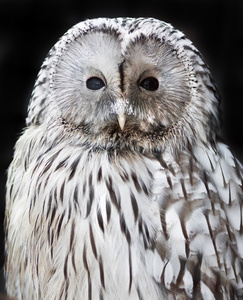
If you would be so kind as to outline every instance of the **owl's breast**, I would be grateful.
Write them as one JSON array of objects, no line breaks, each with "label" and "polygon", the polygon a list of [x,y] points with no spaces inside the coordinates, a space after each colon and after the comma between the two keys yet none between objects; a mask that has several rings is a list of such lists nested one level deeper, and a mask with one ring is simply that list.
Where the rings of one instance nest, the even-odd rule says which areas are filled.
[{"label": "owl's breast", "polygon": [[[156,178],[155,174],[161,167],[157,161],[144,157],[140,154],[132,153],[112,155],[106,151],[99,152],[60,144],[51,149],[31,162],[28,171],[32,179],[29,189],[28,210],[25,216],[29,219],[27,242],[30,246],[31,259],[34,258],[35,266],[31,272],[41,286],[54,285],[58,290],[69,289],[71,294],[78,295],[83,299],[87,299],[90,292],[96,300],[101,294],[106,295],[106,299],[114,299],[114,295],[121,299],[137,299],[139,293],[146,298],[160,299],[161,292],[159,286],[154,282],[153,271],[149,266],[151,262],[151,250],[155,248],[155,242],[157,234],[161,227],[159,205],[154,186]],[[51,299],[52,295],[47,294],[45,299]]]}]

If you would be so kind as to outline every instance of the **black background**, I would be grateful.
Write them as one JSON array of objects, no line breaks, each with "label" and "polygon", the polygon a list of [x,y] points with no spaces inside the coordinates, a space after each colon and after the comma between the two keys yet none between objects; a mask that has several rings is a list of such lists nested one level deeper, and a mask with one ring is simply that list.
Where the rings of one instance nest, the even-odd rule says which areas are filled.
[{"label": "black background", "polygon": [[[19,0],[0,0],[0,123],[1,144],[0,167],[1,172],[0,183],[0,221],[2,226],[4,218],[4,200],[6,176],[6,171],[13,155],[13,147],[25,124],[27,106],[36,76],[47,53],[57,40],[65,31],[78,22],[88,18],[129,16],[134,17],[154,17],[170,23],[185,33],[194,43],[201,52],[209,65],[221,93],[224,113],[223,118],[224,122],[223,131],[224,139],[242,162],[243,158],[242,146],[243,128],[242,123],[243,101],[243,16],[243,0],[170,0],[120,1],[116,0],[110,1],[101,1],[45,0],[41,1]],[[4,235],[1,225],[0,236],[0,267],[2,271],[4,257]],[[2,279],[0,285],[0,292],[4,290]]]}]

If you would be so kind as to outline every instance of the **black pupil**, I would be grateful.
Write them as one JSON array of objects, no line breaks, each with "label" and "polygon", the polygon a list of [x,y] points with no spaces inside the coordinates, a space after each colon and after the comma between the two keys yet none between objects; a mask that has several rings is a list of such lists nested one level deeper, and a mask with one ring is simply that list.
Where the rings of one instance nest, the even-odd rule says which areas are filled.
[{"label": "black pupil", "polygon": [[102,79],[101,79],[98,77],[93,77],[89,78],[86,82],[86,85],[88,89],[94,90],[98,90],[102,88],[104,85],[105,87],[105,84]]},{"label": "black pupil", "polygon": [[149,91],[154,91],[158,89],[159,83],[157,79],[153,77],[148,77],[144,79],[140,84],[140,86]]}]

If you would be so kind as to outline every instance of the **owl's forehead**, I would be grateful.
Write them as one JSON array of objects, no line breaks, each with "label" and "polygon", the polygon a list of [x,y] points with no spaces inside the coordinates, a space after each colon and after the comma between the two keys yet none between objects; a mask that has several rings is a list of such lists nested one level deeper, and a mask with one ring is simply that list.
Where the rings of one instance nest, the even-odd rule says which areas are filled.
[{"label": "owl's forehead", "polygon": [[[136,48],[136,51],[143,51],[148,53],[150,49],[154,49],[163,42],[169,44],[173,47],[172,43],[168,37],[169,33],[173,27],[168,24],[158,20],[152,19],[148,19],[138,18],[140,19],[125,18],[111,19],[99,18],[97,19],[89,20],[78,23],[65,34],[57,46],[57,55],[66,50],[70,50],[72,45],[79,44],[83,50],[82,54],[84,57],[86,53],[90,57],[101,53],[108,55],[113,49],[113,53],[120,53],[124,56],[128,54],[130,49]],[[139,50],[138,46],[142,46]]]}]

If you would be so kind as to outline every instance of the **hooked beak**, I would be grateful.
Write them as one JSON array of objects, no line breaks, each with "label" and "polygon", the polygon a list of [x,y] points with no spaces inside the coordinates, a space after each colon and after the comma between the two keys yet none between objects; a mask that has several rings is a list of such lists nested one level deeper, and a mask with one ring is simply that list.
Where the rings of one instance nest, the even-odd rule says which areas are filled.
[{"label": "hooked beak", "polygon": [[126,115],[127,117],[126,108],[127,102],[126,104],[126,99],[122,96],[117,99],[114,106],[114,111],[116,112],[117,118],[118,123],[121,130],[124,130],[125,125],[126,121]]},{"label": "hooked beak", "polygon": [[120,125],[121,130],[123,130],[125,125],[126,119],[126,115],[123,111],[122,113],[118,115],[117,120],[118,118],[119,127]]}]

